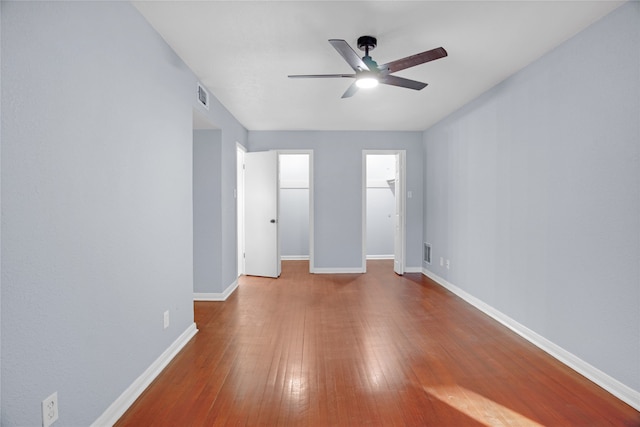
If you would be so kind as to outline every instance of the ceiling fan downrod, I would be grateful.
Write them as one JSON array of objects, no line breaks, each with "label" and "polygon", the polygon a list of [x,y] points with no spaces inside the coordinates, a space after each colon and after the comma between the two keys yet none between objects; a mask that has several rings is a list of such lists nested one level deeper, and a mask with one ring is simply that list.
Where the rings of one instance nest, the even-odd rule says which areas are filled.
[{"label": "ceiling fan downrod", "polygon": [[377,40],[375,37],[371,36],[360,36],[357,41],[357,45],[359,49],[365,51],[365,56],[368,57],[369,55],[369,51],[375,49],[377,45]]}]

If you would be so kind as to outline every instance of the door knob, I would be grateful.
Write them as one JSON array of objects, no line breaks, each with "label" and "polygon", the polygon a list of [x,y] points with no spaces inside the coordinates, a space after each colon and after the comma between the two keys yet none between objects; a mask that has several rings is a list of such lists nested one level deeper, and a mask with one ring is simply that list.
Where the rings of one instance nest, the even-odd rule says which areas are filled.
[{"label": "door knob", "polygon": [[275,219],[271,219],[270,222],[271,223],[276,223],[276,220]]}]

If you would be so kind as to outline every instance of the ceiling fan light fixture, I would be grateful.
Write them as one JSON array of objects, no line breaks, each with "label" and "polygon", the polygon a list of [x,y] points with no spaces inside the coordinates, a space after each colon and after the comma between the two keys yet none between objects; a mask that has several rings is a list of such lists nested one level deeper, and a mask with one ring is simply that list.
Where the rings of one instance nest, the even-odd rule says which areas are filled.
[{"label": "ceiling fan light fixture", "polygon": [[374,76],[369,74],[363,74],[362,76],[357,78],[356,83],[357,87],[365,89],[366,88],[371,88],[376,87],[379,83],[378,79]]}]

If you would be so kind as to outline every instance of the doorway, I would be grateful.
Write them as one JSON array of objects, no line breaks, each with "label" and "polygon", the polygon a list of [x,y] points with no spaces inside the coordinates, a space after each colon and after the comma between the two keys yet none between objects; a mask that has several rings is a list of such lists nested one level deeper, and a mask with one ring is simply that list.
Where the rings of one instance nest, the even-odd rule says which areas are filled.
[{"label": "doorway", "polygon": [[366,272],[366,259],[394,259],[394,271],[398,274],[404,274],[405,266],[405,189],[405,150],[364,150],[363,155],[363,246],[363,265]]},{"label": "doorway", "polygon": [[312,213],[311,206],[310,165],[310,152],[279,152],[280,172],[279,202],[280,220],[279,234],[282,260],[310,260],[312,247],[311,240],[311,217]]},{"label": "doorway", "polygon": [[[252,198],[254,193],[247,181],[247,174],[251,174],[248,158],[258,154],[239,150],[237,155],[238,159],[238,264],[239,274],[252,274],[247,268],[247,263],[251,262],[250,258],[263,257],[270,258],[275,255],[279,266],[281,255],[283,259],[309,259],[309,272],[314,273],[313,240],[313,150],[285,150],[274,152],[278,156],[273,157],[277,163],[278,184],[274,198],[277,205],[277,212],[270,222],[275,222],[277,230],[277,243],[263,246],[258,252],[248,250],[247,243],[254,241],[256,236],[252,236],[251,219],[247,216],[249,208],[246,200]],[[265,254],[264,250],[270,252],[275,249],[276,254]],[[265,194],[264,188],[260,193],[263,198]]]}]

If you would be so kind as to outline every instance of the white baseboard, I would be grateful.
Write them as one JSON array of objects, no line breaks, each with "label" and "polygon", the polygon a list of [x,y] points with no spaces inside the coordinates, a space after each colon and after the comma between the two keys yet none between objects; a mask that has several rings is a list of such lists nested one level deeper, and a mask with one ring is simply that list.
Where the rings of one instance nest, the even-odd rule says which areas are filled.
[{"label": "white baseboard", "polygon": [[640,411],[640,393],[603,372],[566,350],[526,327],[503,313],[428,270],[423,268],[422,273],[443,287],[447,289],[513,331],[550,355],[606,390],[619,399]]},{"label": "white baseboard", "polygon": [[112,403],[98,419],[91,424],[91,427],[102,427],[113,426],[126,411],[150,384],[162,371],[168,364],[189,341],[198,331],[195,323],[192,323],[137,379]]},{"label": "white baseboard", "polygon": [[[360,274],[362,273],[366,273],[366,270],[362,268],[314,268],[312,273],[319,274],[335,274],[356,273]],[[405,267],[405,273],[422,273],[423,271],[421,267]]]},{"label": "white baseboard", "polygon": [[222,293],[198,293],[194,292],[194,301],[224,301],[237,289],[238,285],[238,280],[236,279],[233,283],[226,288]]},{"label": "white baseboard", "polygon": [[319,268],[315,267],[312,273],[319,274],[339,274],[358,273],[362,273],[366,272],[361,267],[349,268]]},{"label": "white baseboard", "polygon": [[309,260],[309,255],[282,255],[280,259],[284,261],[289,260]]},{"label": "white baseboard", "polygon": [[369,260],[389,260],[389,259],[393,260],[394,258],[394,254],[390,254],[388,255],[366,255],[366,259]]}]

